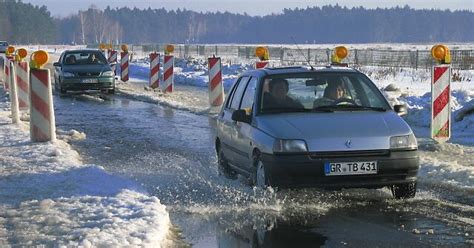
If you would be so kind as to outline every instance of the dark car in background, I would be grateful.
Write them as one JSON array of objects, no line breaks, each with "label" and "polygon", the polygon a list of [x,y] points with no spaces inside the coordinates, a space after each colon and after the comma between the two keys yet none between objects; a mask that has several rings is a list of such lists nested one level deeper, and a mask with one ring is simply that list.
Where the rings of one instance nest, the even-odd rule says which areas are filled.
[{"label": "dark car in background", "polygon": [[62,53],[58,61],[53,64],[55,68],[55,74],[54,78],[55,82],[55,88],[62,93],[66,93],[68,91],[82,91],[97,90],[105,93],[114,94],[115,92],[115,75],[103,53],[99,50],[95,49],[85,49],[81,50],[67,50]]},{"label": "dark car in background", "polygon": [[6,53],[6,51],[9,45],[8,42],[4,41],[0,41],[0,53]]}]

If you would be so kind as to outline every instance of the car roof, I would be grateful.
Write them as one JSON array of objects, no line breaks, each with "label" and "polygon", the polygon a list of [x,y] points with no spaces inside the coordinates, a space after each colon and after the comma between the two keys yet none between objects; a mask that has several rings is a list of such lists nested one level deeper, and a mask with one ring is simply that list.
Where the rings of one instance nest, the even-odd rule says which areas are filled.
[{"label": "car roof", "polygon": [[65,50],[64,53],[75,53],[90,52],[100,52],[100,50],[98,49],[77,49],[73,50]]},{"label": "car roof", "polygon": [[331,72],[342,72],[346,73],[348,72],[357,73],[361,73],[356,69],[344,66],[327,65],[329,66],[317,66],[313,67],[307,66],[301,66],[279,67],[273,67],[260,69],[250,70],[242,73],[243,76],[250,75],[267,76],[283,74],[291,74],[308,73]]}]

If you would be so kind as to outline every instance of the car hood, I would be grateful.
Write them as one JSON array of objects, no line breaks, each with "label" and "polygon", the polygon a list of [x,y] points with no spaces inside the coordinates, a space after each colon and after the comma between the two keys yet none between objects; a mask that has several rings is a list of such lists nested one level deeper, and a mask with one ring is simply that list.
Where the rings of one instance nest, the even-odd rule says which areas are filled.
[{"label": "car hood", "polygon": [[[362,111],[355,111],[353,112],[313,113],[290,113],[256,116],[255,123],[259,129],[276,138],[285,139],[296,139],[305,140],[308,146],[308,151],[339,151],[389,149],[390,145],[389,139],[391,136],[406,135],[413,133],[408,124],[393,111],[382,112]],[[345,143],[350,140],[350,147]]]},{"label": "car hood", "polygon": [[62,69],[62,71],[70,72],[74,73],[89,72],[93,73],[95,72],[99,72],[110,71],[111,69],[109,65],[105,64],[103,65],[99,64],[96,64],[92,65],[64,65]]}]

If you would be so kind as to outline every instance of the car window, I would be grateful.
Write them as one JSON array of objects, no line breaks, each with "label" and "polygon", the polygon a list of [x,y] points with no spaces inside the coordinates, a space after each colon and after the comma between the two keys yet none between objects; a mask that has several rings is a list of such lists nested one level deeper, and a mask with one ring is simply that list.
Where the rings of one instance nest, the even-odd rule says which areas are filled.
[{"label": "car window", "polygon": [[240,107],[240,109],[244,109],[250,113],[252,109],[254,101],[255,94],[257,82],[258,82],[258,78],[254,77],[252,77],[249,82],[245,90],[242,101]]},{"label": "car window", "polygon": [[390,109],[390,108],[379,91],[367,77],[360,73],[334,72],[323,72],[319,73],[297,73],[281,75],[272,75],[264,79],[261,101],[259,111],[263,113],[294,112],[300,112],[306,110],[312,110],[321,107],[326,107],[336,108],[343,111],[344,109],[352,111],[356,108],[360,110],[375,108],[379,108]]},{"label": "car window", "polygon": [[238,83],[237,87],[234,91],[234,93],[231,100],[230,108],[236,110],[238,109],[242,98],[242,95],[244,91],[246,86],[249,79],[249,77],[242,77],[240,81]]},{"label": "car window", "polygon": [[107,61],[104,55],[99,51],[70,51],[72,52],[68,52],[64,55],[63,62],[64,64],[69,65],[77,65],[98,64],[107,64]]}]

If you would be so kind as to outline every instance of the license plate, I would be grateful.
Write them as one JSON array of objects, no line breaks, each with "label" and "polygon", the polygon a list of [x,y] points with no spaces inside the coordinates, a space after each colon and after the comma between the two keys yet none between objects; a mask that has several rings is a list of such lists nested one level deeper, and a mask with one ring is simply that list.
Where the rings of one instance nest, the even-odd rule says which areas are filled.
[{"label": "license plate", "polygon": [[82,83],[98,83],[98,79],[82,79]]},{"label": "license plate", "polygon": [[378,173],[377,161],[367,161],[363,162],[325,162],[325,176],[350,175],[374,174]]}]

